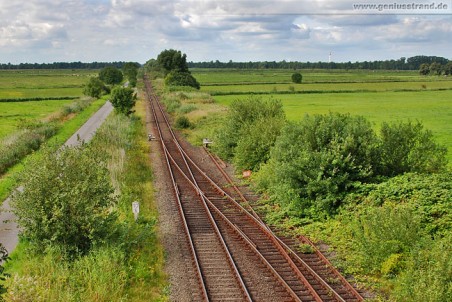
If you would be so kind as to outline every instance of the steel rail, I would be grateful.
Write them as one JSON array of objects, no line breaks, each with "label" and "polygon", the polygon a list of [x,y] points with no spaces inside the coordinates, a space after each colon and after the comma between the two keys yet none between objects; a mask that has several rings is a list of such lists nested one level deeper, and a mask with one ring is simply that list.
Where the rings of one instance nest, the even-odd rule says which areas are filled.
[{"label": "steel rail", "polygon": [[[311,294],[317,302],[321,302],[322,300],[315,289],[312,286],[296,265],[280,243],[274,234],[270,233],[268,228],[261,223],[260,221],[257,225],[258,225],[267,237],[271,240],[278,251],[284,257],[294,273],[295,273],[299,281],[301,281]],[[196,169],[211,183],[216,186],[216,188],[235,203],[238,204],[237,202],[219,187],[213,180],[208,177],[204,171],[197,166],[180,145],[177,138],[172,130],[169,122],[164,113],[163,109],[159,103],[156,97],[156,103],[161,111],[167,125],[173,137],[175,143],[181,153],[182,156],[192,179],[195,184],[195,189],[199,195],[202,191],[197,184],[195,179],[191,170],[188,166],[186,159],[191,162]],[[328,291],[333,293],[339,297],[340,297],[332,288],[311,269],[314,275],[314,278],[319,280],[323,287],[327,287]],[[245,211],[245,213],[249,214],[248,211],[239,205],[241,209]],[[337,300],[341,302],[346,302],[340,299]],[[257,218],[251,217],[255,220]]]},{"label": "steel rail", "polygon": [[[209,205],[232,230],[237,233],[242,240],[246,242],[251,249],[270,270],[272,273],[294,299],[301,302],[301,300],[298,296],[287,283],[262,254],[257,248],[255,244],[234,224],[216,207],[204,193],[205,192],[200,191],[200,193]],[[172,162],[194,189],[197,190],[198,188],[189,178],[172,157],[169,153],[168,156]]]},{"label": "steel rail", "polygon": [[[175,195],[177,201],[178,211],[181,218],[185,234],[188,241],[193,262],[194,263],[197,275],[198,283],[200,285],[201,295],[204,301],[210,301],[207,291],[206,286],[201,269],[199,263],[198,257],[188,225],[186,220],[185,215],[180,198],[180,196],[174,176],[170,166],[169,160],[166,152],[164,152],[165,156],[166,163],[169,171]],[[161,144],[163,147],[163,138],[159,123],[154,108],[153,108],[151,99],[152,97],[149,93],[148,81],[145,81],[146,85],[146,92],[148,96],[154,118],[155,123],[157,127]]]},{"label": "steel rail", "polygon": [[[364,301],[364,299],[359,293],[344,277],[331,263],[315,245],[311,240],[305,236],[301,235],[300,238],[311,246],[316,254],[325,265],[327,266],[331,273],[341,280],[342,285],[359,301]],[[222,174],[234,190],[239,196],[242,201],[248,206],[249,210],[253,216],[265,226],[269,231],[273,233],[273,231],[264,223],[260,217],[254,210],[251,206],[248,200],[242,193],[238,188],[230,177],[218,162],[217,158],[206,148],[204,147],[205,151]],[[303,265],[307,265],[292,249],[279,238],[275,235],[276,237],[281,243],[288,251],[292,255],[296,258],[296,260],[303,264]]]},{"label": "steel rail", "polygon": [[[245,297],[246,301],[252,301],[252,298],[235,263],[228,247],[206,203],[205,196],[200,195],[201,191],[191,170],[186,160],[185,156],[181,154],[184,162],[190,175],[193,180],[195,185],[194,187],[197,194],[200,198],[203,206],[206,211],[207,216],[210,223],[213,228],[218,240],[219,240],[222,248],[226,255],[226,257],[235,277],[236,281],[240,284],[238,284]],[[155,102],[159,108],[171,134],[175,143],[176,147],[180,150],[181,148],[173,131],[171,128],[170,124],[166,117],[162,107],[160,105],[157,98],[153,97]],[[159,133],[161,139],[161,143],[164,149],[165,157],[170,156],[170,153],[165,143],[159,126],[158,125]],[[181,173],[185,176],[185,172],[182,171],[177,163],[173,160],[174,164],[179,168]],[[153,106],[151,104],[154,115],[155,113]],[[157,123],[157,118],[155,114],[155,119]]]}]

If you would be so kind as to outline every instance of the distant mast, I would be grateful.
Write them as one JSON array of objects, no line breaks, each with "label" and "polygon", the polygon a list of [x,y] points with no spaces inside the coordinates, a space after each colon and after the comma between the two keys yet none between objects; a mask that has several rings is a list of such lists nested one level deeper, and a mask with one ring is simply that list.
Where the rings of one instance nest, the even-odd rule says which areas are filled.
[{"label": "distant mast", "polygon": [[332,56],[332,52],[330,50],[329,56],[328,63],[331,63]]}]

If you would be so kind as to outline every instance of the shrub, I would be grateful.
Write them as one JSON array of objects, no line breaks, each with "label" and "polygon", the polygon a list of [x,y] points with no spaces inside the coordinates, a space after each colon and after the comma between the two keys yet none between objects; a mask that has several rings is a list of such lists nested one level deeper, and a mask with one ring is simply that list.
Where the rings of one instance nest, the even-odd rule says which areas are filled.
[{"label": "shrub", "polygon": [[116,202],[106,166],[99,154],[87,148],[67,148],[55,153],[47,149],[42,159],[30,163],[31,167],[21,175],[21,180],[27,185],[22,192],[17,191],[13,194],[12,205],[23,234],[27,238],[39,249],[52,246],[59,246],[71,256],[87,253],[92,247],[110,236],[113,231],[113,224],[116,219],[114,207]]},{"label": "shrub", "polygon": [[171,71],[165,78],[165,85],[170,86],[187,86],[192,87],[198,89],[200,88],[200,85],[198,81],[192,76],[190,72],[175,71]]},{"label": "shrub", "polygon": [[94,98],[100,98],[103,93],[104,91],[105,93],[105,86],[103,82],[97,77],[91,77],[87,84],[84,86],[84,90],[83,91],[84,95],[90,96]]},{"label": "shrub", "polygon": [[180,129],[186,129],[191,127],[192,125],[188,118],[185,116],[180,116],[176,119],[175,124],[175,126]]},{"label": "shrub", "polygon": [[302,81],[302,75],[298,72],[294,73],[293,73],[291,78],[293,83],[300,84]]},{"label": "shrub", "polygon": [[325,115],[305,116],[301,122],[286,124],[271,151],[271,156],[265,173],[272,171],[271,179],[260,183],[267,185],[266,189],[278,200],[287,206],[291,205],[297,208],[299,215],[317,216],[321,212],[332,215],[338,209],[344,196],[362,182],[371,178],[373,174],[373,167],[376,159],[375,148],[377,138],[369,122],[362,117],[353,117],[347,114],[332,113]]},{"label": "shrub", "polygon": [[380,174],[387,176],[393,176],[409,172],[416,172],[427,173],[438,172],[445,169],[447,162],[446,156],[447,152],[446,148],[434,142],[433,135],[431,131],[423,129],[423,125],[419,122],[413,123],[409,121],[405,123],[401,122],[387,123],[382,124],[380,135],[381,139],[381,144],[379,149],[380,157]]},{"label": "shrub", "polygon": [[[285,120],[285,115],[281,101],[272,99],[265,101],[256,97],[250,97],[244,100],[234,100],[231,105],[224,124],[215,132],[215,149],[220,156],[227,159],[232,159],[235,154],[235,149],[239,141],[245,134],[241,132],[250,130],[253,123],[259,120],[268,120],[272,119],[279,120]],[[247,155],[241,155],[244,157]]]},{"label": "shrub", "polygon": [[25,130],[4,139],[0,145],[0,174],[4,173],[9,168],[15,165],[24,157],[37,149],[49,138],[56,134],[58,127],[55,123],[29,123],[21,126]]}]

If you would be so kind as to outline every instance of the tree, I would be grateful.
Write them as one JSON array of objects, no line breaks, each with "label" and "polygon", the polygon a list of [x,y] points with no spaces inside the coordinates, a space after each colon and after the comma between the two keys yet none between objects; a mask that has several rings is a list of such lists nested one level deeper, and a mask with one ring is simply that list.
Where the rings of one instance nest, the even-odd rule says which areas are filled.
[{"label": "tree", "polygon": [[429,70],[430,68],[430,74],[435,75],[441,75],[442,69],[442,67],[440,63],[434,62],[430,65]]},{"label": "tree", "polygon": [[126,115],[128,115],[131,113],[131,109],[134,107],[136,100],[136,96],[133,89],[126,87],[118,87],[120,86],[113,88],[111,95],[111,102],[116,111],[117,111]]},{"label": "tree", "polygon": [[434,142],[433,135],[431,131],[423,129],[423,125],[419,122],[413,123],[409,121],[405,123],[401,122],[383,123],[380,131],[381,143],[379,149],[381,170],[379,174],[387,176],[393,176],[402,174],[408,172],[416,172],[427,173],[438,172],[444,169],[447,163],[446,157],[447,149]]},{"label": "tree", "polygon": [[136,85],[138,72],[138,68],[141,66],[137,63],[131,62],[127,62],[129,63],[124,64],[123,68],[122,68],[124,76],[126,77],[129,82],[129,84],[131,87],[135,87]]},{"label": "tree", "polygon": [[175,70],[171,72],[165,77],[165,85],[170,86],[187,86],[192,87],[198,89],[200,88],[200,85],[198,81],[192,76],[190,72],[186,72],[176,71]]},{"label": "tree", "polygon": [[452,61],[449,62],[444,66],[443,71],[444,69],[444,74],[447,75],[452,75]]},{"label": "tree", "polygon": [[165,72],[165,76],[172,71],[181,72],[188,72],[188,65],[186,59],[186,54],[182,54],[181,52],[173,49],[169,50],[165,50],[160,53],[157,58],[158,63]]},{"label": "tree", "polygon": [[110,85],[114,85],[119,84],[121,83],[123,79],[123,75],[121,71],[117,68],[112,66],[108,66],[104,68],[99,72],[99,79],[103,81],[105,83]]},{"label": "tree", "polygon": [[292,79],[293,83],[300,84],[302,81],[302,75],[298,72],[292,74]]},{"label": "tree", "polygon": [[420,65],[420,67],[419,71],[420,75],[428,75],[430,72],[430,65],[426,63],[424,63]]},{"label": "tree", "polygon": [[88,96],[90,96],[96,98],[100,98],[100,97],[105,90],[106,92],[106,88],[104,84],[99,78],[95,77],[91,77],[87,84],[84,87],[83,93]]},{"label": "tree", "polygon": [[12,206],[22,233],[30,242],[40,250],[53,246],[59,247],[70,256],[87,253],[93,246],[101,243],[113,233],[117,216],[115,211],[116,199],[109,172],[100,152],[92,150],[85,146],[75,148],[68,148],[55,152],[51,150],[46,150],[44,155],[38,160],[29,163],[32,167],[21,175],[21,179],[25,186],[23,191],[16,191],[12,198]]}]

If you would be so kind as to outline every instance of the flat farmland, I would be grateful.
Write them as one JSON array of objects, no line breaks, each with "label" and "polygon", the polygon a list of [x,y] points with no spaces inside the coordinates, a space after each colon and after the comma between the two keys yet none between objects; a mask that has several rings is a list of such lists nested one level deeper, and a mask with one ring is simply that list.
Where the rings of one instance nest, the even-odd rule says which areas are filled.
[{"label": "flat farmland", "polygon": [[22,99],[45,98],[70,97],[78,97],[82,95],[82,88],[84,83],[86,83],[89,77],[97,75],[97,70],[0,70],[0,99]]},{"label": "flat farmland", "polygon": [[[411,71],[330,71],[301,71],[303,78],[303,84],[294,84],[290,82],[290,76],[294,71],[255,70],[237,71],[214,70],[209,77],[207,70],[197,70],[194,74],[202,86],[201,90],[212,94],[217,104],[228,106],[234,99],[244,99],[254,94],[266,94],[257,97],[281,99],[288,119],[294,121],[301,119],[306,114],[324,114],[330,112],[349,113],[355,115],[362,115],[372,122],[377,130],[382,122],[401,121],[421,121],[426,128],[432,131],[437,141],[448,147],[448,161],[452,164],[452,77],[419,76],[417,72]],[[240,85],[239,79],[246,74],[250,75],[251,80]],[[286,77],[286,83],[276,83],[282,80]],[[275,82],[267,81],[272,76]],[[258,79],[260,74],[262,78]]]},{"label": "flat farmland", "polygon": [[0,102],[0,139],[16,131],[20,125],[27,121],[36,120],[41,120],[58,111],[66,105],[73,102],[73,100],[46,100],[44,101],[11,102]]}]

